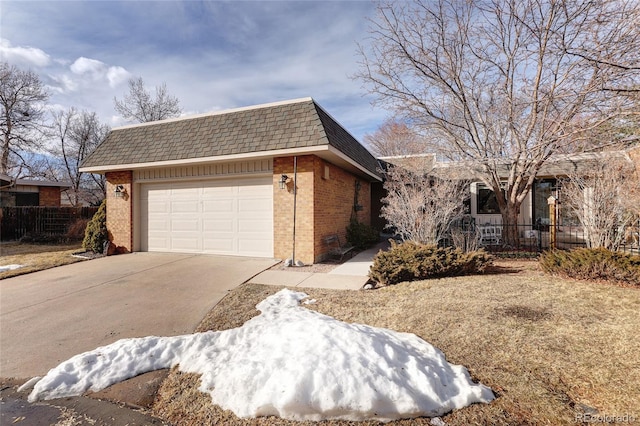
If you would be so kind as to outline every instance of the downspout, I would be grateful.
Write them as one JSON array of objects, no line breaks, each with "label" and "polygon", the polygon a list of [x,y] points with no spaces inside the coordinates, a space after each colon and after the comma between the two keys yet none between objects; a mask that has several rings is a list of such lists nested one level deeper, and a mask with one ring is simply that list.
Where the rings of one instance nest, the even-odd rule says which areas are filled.
[{"label": "downspout", "polygon": [[294,186],[293,191],[294,198],[293,219],[293,231],[292,258],[286,262],[286,266],[305,266],[301,261],[296,261],[295,257],[296,239],[296,224],[297,202],[297,156],[294,156],[294,175],[293,182]]},{"label": "downspout", "polygon": [[294,156],[294,184],[293,193],[294,197],[293,216],[293,240],[292,261],[292,265],[296,264],[295,254],[296,242],[296,223],[297,201],[297,156]]}]

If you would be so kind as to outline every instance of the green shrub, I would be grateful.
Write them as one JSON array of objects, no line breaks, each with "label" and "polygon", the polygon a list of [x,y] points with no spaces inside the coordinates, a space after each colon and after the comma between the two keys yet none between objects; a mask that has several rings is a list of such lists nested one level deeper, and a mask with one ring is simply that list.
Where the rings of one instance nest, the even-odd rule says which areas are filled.
[{"label": "green shrub", "polygon": [[366,224],[359,222],[355,219],[351,219],[350,223],[346,229],[346,237],[349,244],[360,250],[370,247],[379,241],[379,232],[374,228]]},{"label": "green shrub", "polygon": [[389,285],[401,282],[448,276],[457,276],[484,272],[485,268],[491,264],[491,257],[483,250],[465,253],[461,249],[449,248],[441,248],[434,245],[425,245],[412,242],[406,242],[399,244],[392,241],[389,251],[380,251],[375,257],[369,273],[370,278],[384,285]]},{"label": "green shrub", "polygon": [[108,233],[106,225],[106,200],[104,200],[97,211],[87,225],[82,245],[85,250],[90,250],[96,253],[102,253],[103,251],[105,242],[108,241]]},{"label": "green shrub", "polygon": [[631,284],[640,285],[640,256],[633,256],[625,253],[615,252],[602,248],[589,249],[585,248],[580,248],[569,251],[555,250],[544,252],[540,258],[540,264],[543,270],[547,272],[573,278],[588,280],[605,280]]}]

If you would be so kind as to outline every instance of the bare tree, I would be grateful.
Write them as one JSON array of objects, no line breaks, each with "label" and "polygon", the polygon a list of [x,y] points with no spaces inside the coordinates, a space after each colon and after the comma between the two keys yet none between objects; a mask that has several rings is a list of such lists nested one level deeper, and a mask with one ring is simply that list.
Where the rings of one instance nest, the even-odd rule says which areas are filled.
[{"label": "bare tree", "polygon": [[145,89],[143,79],[140,77],[136,78],[131,78],[128,83],[129,87],[129,92],[124,95],[124,100],[121,101],[114,97],[114,105],[115,109],[124,119],[134,122],[150,122],[179,116],[182,111],[179,105],[179,100],[175,97],[167,93],[166,83],[155,87],[155,96]]},{"label": "bare tree", "polygon": [[618,248],[625,238],[624,228],[638,219],[640,202],[640,182],[631,165],[620,161],[609,161],[594,165],[590,173],[578,175],[573,174],[562,184],[562,205],[570,209],[577,218],[584,230],[588,247],[602,247],[613,250]]},{"label": "bare tree", "polygon": [[[0,105],[2,109],[0,119],[0,127],[2,131],[2,139],[0,153],[0,173],[8,174],[13,165],[19,168],[25,166],[23,159],[23,153],[40,147],[40,132],[43,127],[44,107],[49,95],[43,86],[39,76],[31,71],[25,71],[5,62],[0,62]],[[16,164],[10,164],[12,156]]]},{"label": "bare tree", "polygon": [[390,165],[385,174],[386,179],[384,185],[387,195],[383,200],[382,215],[391,227],[404,239],[426,244],[436,244],[449,234],[452,223],[463,215],[463,207],[461,202],[464,198],[468,182],[450,179],[440,179],[425,173],[424,164],[411,164],[410,159],[401,165]]},{"label": "bare tree", "polygon": [[364,135],[364,141],[371,149],[374,155],[381,157],[386,157],[416,154],[424,154],[429,146],[424,142],[423,137],[410,129],[405,123],[395,120],[387,120],[373,133]]},{"label": "bare tree", "polygon": [[561,147],[581,136],[583,131],[593,129],[605,122],[629,114],[639,114],[633,100],[640,87],[640,33],[637,29],[640,21],[640,3],[634,0],[583,0],[567,1],[533,0],[415,0],[411,2],[391,2],[378,6],[378,18],[372,22],[370,44],[361,47],[362,69],[359,75],[378,96],[379,103],[389,106],[424,132],[432,135],[432,150],[450,159],[467,162],[469,169],[495,192],[505,228],[503,236],[507,244],[516,244],[519,240],[516,225],[520,208],[542,165]]},{"label": "bare tree", "polygon": [[60,160],[60,165],[62,180],[70,181],[71,187],[66,193],[69,202],[75,206],[85,202],[96,204],[104,198],[105,185],[104,177],[80,172],[79,168],[81,163],[106,137],[109,131],[109,127],[100,123],[95,112],[79,111],[72,107],[68,111],[53,113],[53,130],[56,141],[56,146],[53,152]]}]

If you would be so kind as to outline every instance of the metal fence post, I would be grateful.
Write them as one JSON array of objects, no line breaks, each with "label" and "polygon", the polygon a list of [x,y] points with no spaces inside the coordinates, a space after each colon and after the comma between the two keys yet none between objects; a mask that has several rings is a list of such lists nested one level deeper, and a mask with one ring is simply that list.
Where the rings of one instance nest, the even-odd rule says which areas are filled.
[{"label": "metal fence post", "polygon": [[556,249],[557,243],[556,235],[557,233],[556,212],[557,200],[553,195],[547,199],[549,207],[549,215],[550,223],[549,227],[550,237],[550,249],[552,250]]}]

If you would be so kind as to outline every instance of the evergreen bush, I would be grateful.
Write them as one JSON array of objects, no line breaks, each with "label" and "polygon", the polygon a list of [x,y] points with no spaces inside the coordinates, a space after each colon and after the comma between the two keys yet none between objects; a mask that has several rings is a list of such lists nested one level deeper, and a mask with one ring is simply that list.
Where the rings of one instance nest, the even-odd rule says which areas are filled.
[{"label": "evergreen bush", "polygon": [[98,253],[102,253],[104,249],[104,245],[108,240],[108,233],[106,225],[106,200],[104,200],[97,211],[87,225],[82,245],[85,250],[89,250]]},{"label": "evergreen bush", "polygon": [[349,244],[360,250],[368,248],[375,244],[379,241],[379,232],[374,228],[364,223],[359,222],[355,219],[352,218],[346,229],[346,237]]},{"label": "evergreen bush", "polygon": [[380,251],[375,257],[369,273],[370,278],[384,285],[390,285],[405,281],[410,281],[449,276],[458,276],[484,272],[487,266],[491,265],[491,256],[482,250],[466,253],[459,249],[450,247],[442,248],[435,245],[425,245],[409,241],[399,244],[392,241],[389,251]]},{"label": "evergreen bush", "polygon": [[540,264],[543,270],[547,272],[573,278],[588,280],[605,280],[637,285],[640,285],[640,256],[634,256],[627,254],[608,250],[604,248],[581,248],[568,251],[562,250],[553,250],[544,252],[540,258]]}]

